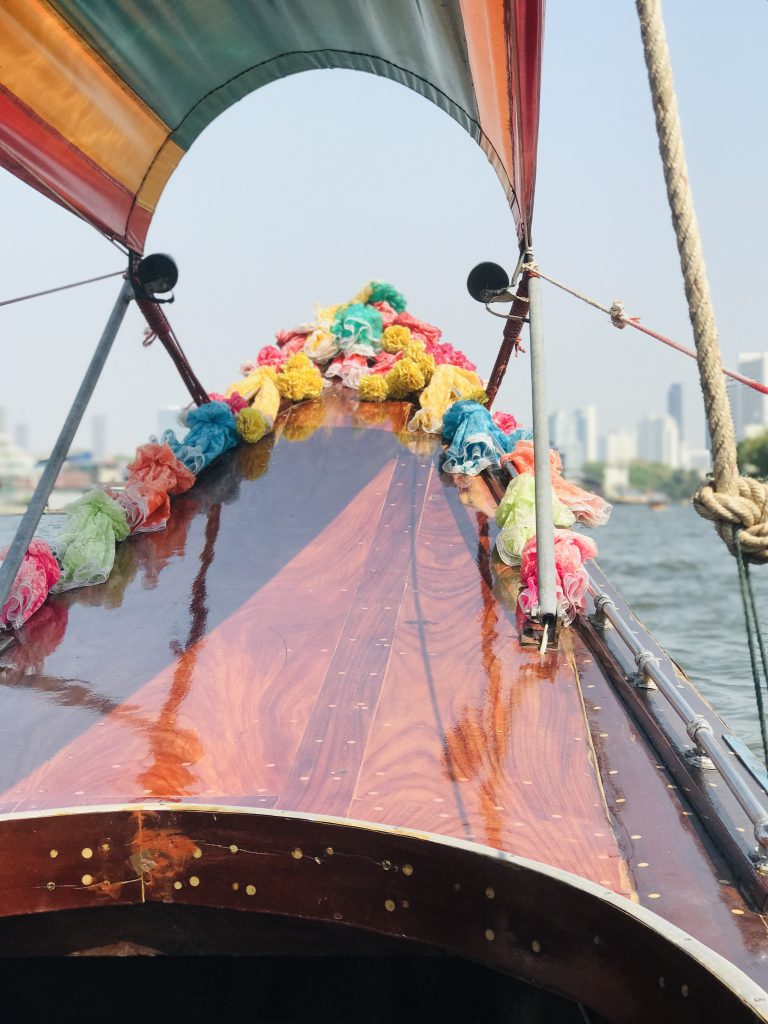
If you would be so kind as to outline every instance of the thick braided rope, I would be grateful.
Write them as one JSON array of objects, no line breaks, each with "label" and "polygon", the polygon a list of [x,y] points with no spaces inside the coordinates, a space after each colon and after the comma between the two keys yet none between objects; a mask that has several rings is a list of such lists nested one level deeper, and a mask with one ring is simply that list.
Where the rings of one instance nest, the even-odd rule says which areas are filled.
[{"label": "thick braided rope", "polygon": [[733,553],[731,537],[734,520],[743,525],[742,547],[751,561],[768,560],[768,517],[766,513],[766,488],[758,482],[739,477],[733,422],[724,380],[717,331],[699,232],[688,175],[670,59],[662,17],[660,0],[636,0],[655,115],[660,151],[695,341],[700,380],[712,447],[715,486],[705,485],[693,499],[697,511],[718,523],[718,532]]}]

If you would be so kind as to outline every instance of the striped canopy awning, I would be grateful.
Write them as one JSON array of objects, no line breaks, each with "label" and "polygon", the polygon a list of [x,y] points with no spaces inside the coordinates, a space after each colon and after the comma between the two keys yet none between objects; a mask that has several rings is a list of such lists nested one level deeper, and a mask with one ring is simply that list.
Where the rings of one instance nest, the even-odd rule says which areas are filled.
[{"label": "striped canopy awning", "polygon": [[112,237],[141,253],[155,207],[166,183],[192,142],[219,113],[253,90],[282,77],[311,69],[348,68],[386,76],[425,96],[456,119],[483,148],[503,184],[522,239],[529,231],[534,189],[544,0],[0,0],[0,164]]}]

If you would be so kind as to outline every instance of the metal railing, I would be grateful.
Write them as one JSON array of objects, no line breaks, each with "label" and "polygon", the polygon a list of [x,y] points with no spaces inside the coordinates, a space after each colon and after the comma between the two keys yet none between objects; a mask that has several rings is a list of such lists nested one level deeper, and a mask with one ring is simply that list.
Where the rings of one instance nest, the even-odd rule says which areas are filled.
[{"label": "metal railing", "polygon": [[717,737],[709,721],[694,709],[680,692],[675,683],[659,665],[657,657],[643,647],[629,624],[621,615],[614,601],[590,577],[589,591],[594,600],[597,621],[607,620],[630,652],[641,677],[649,679],[668,702],[682,721],[694,747],[688,756],[695,766],[716,769],[753,825],[755,839],[758,844],[757,870],[768,874],[768,809],[749,787],[735,766],[733,755],[722,738]]}]

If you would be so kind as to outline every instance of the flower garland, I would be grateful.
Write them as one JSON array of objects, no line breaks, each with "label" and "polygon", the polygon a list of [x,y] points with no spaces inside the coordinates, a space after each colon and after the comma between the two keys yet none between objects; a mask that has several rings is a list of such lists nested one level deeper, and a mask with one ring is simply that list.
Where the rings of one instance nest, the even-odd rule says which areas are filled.
[{"label": "flower garland", "polygon": [[[447,473],[473,475],[509,459],[520,475],[512,481],[497,513],[499,554],[505,562],[521,561],[521,607],[529,610],[536,604],[535,553],[535,503],[532,486],[533,452],[530,436],[509,413],[488,413],[484,384],[467,356],[441,339],[440,329],[411,315],[404,295],[387,282],[371,281],[347,302],[315,309],[315,320],[275,334],[276,344],[263,346],[253,361],[242,364],[243,377],[221,393],[210,393],[210,402],[185,413],[186,434],[180,439],[173,430],[139,447],[123,488],[96,489],[67,506],[67,527],[52,545],[36,538],[30,545],[0,615],[0,624],[17,630],[43,605],[48,593],[102,583],[110,576],[118,543],[130,535],[164,530],[170,517],[170,499],[190,489],[201,471],[241,441],[252,446],[272,432],[282,402],[298,403],[318,398],[335,377],[357,393],[362,404],[410,400],[420,406],[407,425],[408,432],[442,433],[448,445],[443,467]],[[552,453],[553,511],[557,525],[570,526],[576,520],[593,526],[606,520],[611,507],[563,479],[556,453]],[[590,542],[566,529],[556,536],[559,596],[566,611],[575,607],[585,587],[575,562],[590,556]],[[307,415],[287,439],[299,440],[315,430],[317,417],[309,406]],[[360,404],[360,422],[372,420]]]}]

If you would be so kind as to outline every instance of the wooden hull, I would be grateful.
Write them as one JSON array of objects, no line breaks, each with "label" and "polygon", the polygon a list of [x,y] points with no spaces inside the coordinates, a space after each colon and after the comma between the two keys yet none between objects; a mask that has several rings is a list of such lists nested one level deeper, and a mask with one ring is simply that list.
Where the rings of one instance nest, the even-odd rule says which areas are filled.
[{"label": "wooden hull", "polygon": [[[766,984],[766,932],[761,914],[739,894],[739,836],[719,853],[683,788],[671,782],[648,727],[620,690],[625,671],[617,654],[584,623],[544,657],[520,642],[514,573],[493,561],[493,486],[482,479],[458,482],[439,473],[439,441],[406,432],[407,405],[361,406],[340,389],[287,412],[274,437],[224,456],[175,507],[167,532],[127,540],[108,584],[55,598],[0,660],[0,810],[0,932],[34,911],[102,910],[103,944],[120,941],[109,910],[148,902],[280,915],[394,936],[481,961],[588,1003],[612,1020],[639,1020],[642,1006],[668,1019],[694,1020],[704,1006],[722,1006],[722,1020],[754,1019],[753,984]],[[677,927],[726,958],[752,982],[704,952],[691,957]],[[726,828],[744,829],[734,811]]]}]

